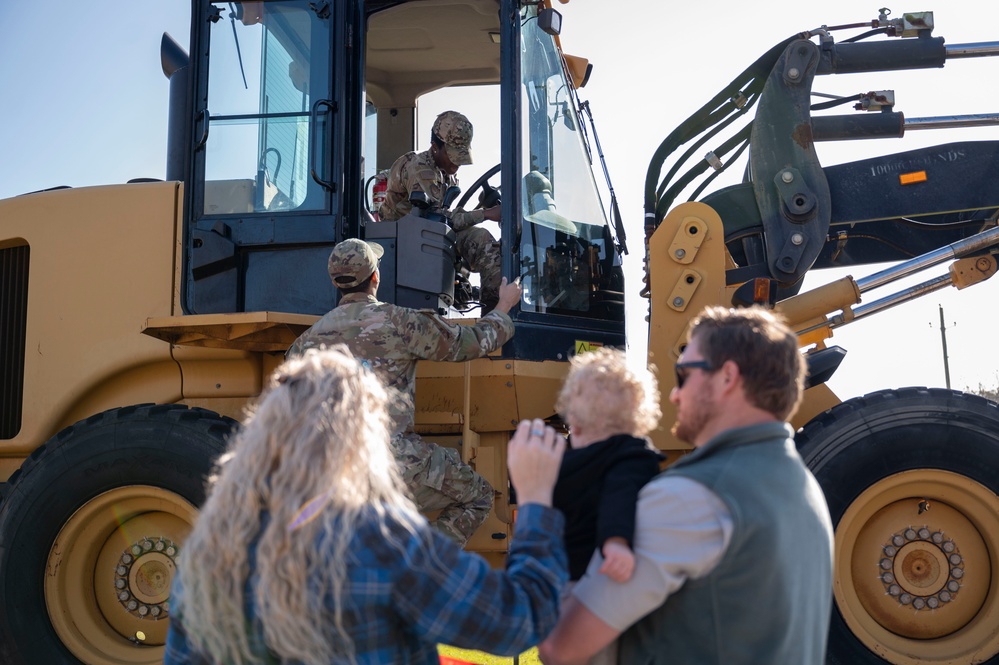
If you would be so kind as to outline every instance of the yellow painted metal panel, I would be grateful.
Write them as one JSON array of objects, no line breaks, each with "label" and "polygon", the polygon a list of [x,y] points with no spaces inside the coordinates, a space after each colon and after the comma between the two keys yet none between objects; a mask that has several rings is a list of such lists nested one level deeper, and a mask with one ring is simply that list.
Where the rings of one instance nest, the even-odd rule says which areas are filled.
[{"label": "yellow painted metal panel", "polygon": [[142,332],[158,339],[182,346],[194,346],[268,352],[284,352],[298,336],[314,323],[319,316],[265,311],[225,314],[214,314],[156,317],[148,319]]},{"label": "yellow painted metal panel", "polygon": [[[170,346],[139,333],[148,318],[173,314],[176,237],[180,206],[178,183],[165,182],[71,189],[42,192],[0,201],[5,238],[21,237],[31,246],[26,343],[23,428],[14,439],[0,442],[0,456],[27,453],[88,408],[102,409],[140,401],[169,401],[180,396],[180,371],[166,367],[170,362]],[[114,377],[135,376],[145,366],[156,366],[148,375],[156,378],[133,393],[111,390],[94,390]]]},{"label": "yellow painted metal panel", "polygon": [[[548,418],[554,415],[555,398],[568,368],[568,362],[555,362],[515,361],[486,358],[467,362],[469,377],[469,413],[471,430],[477,432],[511,431],[522,418]],[[465,409],[466,392],[464,378],[466,370],[464,363],[428,362],[418,363],[416,401],[417,431],[441,431],[441,424],[452,423],[452,431],[459,431]]]},{"label": "yellow painted metal panel", "polygon": [[725,284],[725,270],[730,261],[724,242],[724,231],[720,217],[711,207],[701,203],[685,203],[670,211],[649,241],[649,280],[651,299],[651,321],[649,333],[648,362],[656,367],[662,398],[663,418],[651,437],[656,446],[664,450],[688,451],[690,447],[676,440],[670,432],[675,416],[675,410],[668,397],[676,381],[672,369],[686,341],[686,332],[690,319],[706,306],[730,303],[731,295]]},{"label": "yellow painted metal panel", "polygon": [[826,384],[820,384],[809,389],[805,392],[801,403],[797,411],[791,419],[792,426],[796,429],[801,428],[816,416],[837,405],[842,402]]},{"label": "yellow painted metal panel", "polygon": [[0,458],[0,482],[6,482],[13,473],[18,469],[25,459],[24,457],[14,457],[10,458]]},{"label": "yellow painted metal panel", "polygon": [[486,434],[479,438],[478,445],[475,449],[472,462],[477,472],[490,482],[496,493],[493,509],[486,520],[468,541],[467,549],[479,552],[504,552],[508,549],[510,536],[512,532],[511,516],[509,508],[509,481],[506,462],[506,453],[509,434],[504,432]]}]

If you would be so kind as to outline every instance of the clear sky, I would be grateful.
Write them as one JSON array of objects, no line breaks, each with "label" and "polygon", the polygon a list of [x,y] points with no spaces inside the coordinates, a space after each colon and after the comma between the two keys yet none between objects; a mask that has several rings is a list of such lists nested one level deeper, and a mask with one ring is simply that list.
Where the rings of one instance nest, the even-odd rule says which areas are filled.
[{"label": "clear sky", "polygon": [[[190,4],[184,0],[124,4],[101,1],[51,0],[47,2],[0,2],[0,198],[58,185],[81,186],[118,183],[137,177],[165,176],[167,81],[160,70],[159,41],[165,31],[186,47],[189,35]],[[772,45],[802,29],[872,20],[882,4],[851,0],[823,3],[783,0],[676,3],[651,0],[608,2],[576,0],[555,6],[564,14],[562,43],[566,51],[590,58],[595,72],[579,96],[590,101],[627,228],[632,252],[627,260],[630,354],[644,357],[646,303],[636,296],[640,288],[643,184],[650,157],[666,134]],[[832,341],[850,352],[830,385],[843,398],[883,388],[944,384],[938,306],[944,307],[952,384],[956,388],[999,385],[999,344],[995,343],[999,277],[960,294],[951,288],[837,330]],[[999,95],[996,91],[999,58],[952,61],[942,70],[824,77],[814,89],[842,95],[881,89],[895,89],[898,109],[910,117],[999,112]],[[950,44],[999,40],[999,4],[993,0],[948,0],[936,6],[893,6],[893,12],[934,10],[937,34]],[[820,157],[826,165],[936,143],[977,139],[999,139],[999,127],[912,133],[906,139],[820,146]],[[497,160],[485,158],[461,173],[470,180]],[[810,276],[805,286],[815,286],[833,275]],[[420,126],[432,120],[431,105],[426,104]],[[920,275],[921,280],[945,272],[941,266]],[[852,270],[857,278],[878,270]]]}]

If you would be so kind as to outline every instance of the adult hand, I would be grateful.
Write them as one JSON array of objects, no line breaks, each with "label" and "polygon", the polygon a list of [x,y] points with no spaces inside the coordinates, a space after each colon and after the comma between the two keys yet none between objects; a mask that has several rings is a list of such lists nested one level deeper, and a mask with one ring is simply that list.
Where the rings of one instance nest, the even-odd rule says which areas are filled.
[{"label": "adult hand", "polygon": [[520,286],[519,279],[512,283],[508,283],[507,278],[503,276],[499,289],[499,299],[495,309],[507,314],[516,305],[520,302],[522,291],[522,287]]},{"label": "adult hand", "polygon": [[598,572],[606,575],[616,582],[623,583],[630,579],[634,571],[635,559],[632,552],[623,538],[613,537],[605,541],[602,547],[602,554],[605,559]]},{"label": "adult hand", "polygon": [[501,220],[501,205],[495,205],[483,211],[485,220],[497,222]]},{"label": "adult hand", "polygon": [[554,428],[544,426],[542,419],[522,420],[508,446],[508,463],[510,478],[517,495],[518,504],[535,503],[551,507],[553,491],[566,444],[565,438],[556,435]]}]

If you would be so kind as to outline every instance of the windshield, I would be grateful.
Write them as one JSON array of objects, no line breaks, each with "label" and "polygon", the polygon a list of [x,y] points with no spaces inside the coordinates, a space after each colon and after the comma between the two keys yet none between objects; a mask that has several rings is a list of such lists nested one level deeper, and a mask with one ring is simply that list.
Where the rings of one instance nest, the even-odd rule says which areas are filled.
[{"label": "windshield", "polygon": [[521,272],[524,284],[523,310],[623,320],[623,298],[616,297],[622,289],[620,261],[610,237],[607,219],[595,181],[575,102],[554,37],[538,28],[537,7],[532,5],[523,9],[521,30],[522,50],[523,193],[522,200],[523,226],[520,238]]}]

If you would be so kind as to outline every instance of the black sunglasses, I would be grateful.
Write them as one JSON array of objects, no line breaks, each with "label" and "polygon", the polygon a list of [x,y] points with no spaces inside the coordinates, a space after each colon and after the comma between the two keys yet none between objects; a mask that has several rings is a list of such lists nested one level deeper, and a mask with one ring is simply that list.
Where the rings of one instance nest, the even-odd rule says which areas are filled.
[{"label": "black sunglasses", "polygon": [[701,369],[705,371],[710,371],[713,369],[710,363],[704,360],[681,362],[675,364],[676,386],[678,389],[682,388],[686,380],[689,376],[690,370],[697,369]]}]

